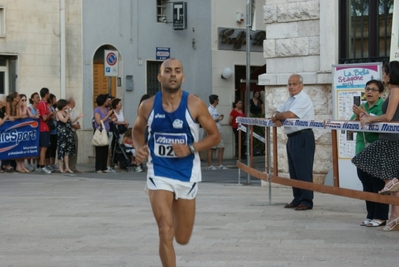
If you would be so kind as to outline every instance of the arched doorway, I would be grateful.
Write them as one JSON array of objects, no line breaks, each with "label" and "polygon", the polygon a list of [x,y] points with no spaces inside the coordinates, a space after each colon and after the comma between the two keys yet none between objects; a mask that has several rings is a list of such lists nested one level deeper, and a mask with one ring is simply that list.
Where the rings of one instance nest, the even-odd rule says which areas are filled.
[{"label": "arched doorway", "polygon": [[[104,50],[113,50],[117,51],[117,49],[111,45],[104,45],[99,47],[95,53],[93,59],[93,107],[96,107],[96,99],[98,95],[103,94],[110,94],[115,97],[116,96],[117,82],[117,77],[111,77],[105,76],[104,65]],[[118,53],[119,62],[121,62],[121,57]]]}]

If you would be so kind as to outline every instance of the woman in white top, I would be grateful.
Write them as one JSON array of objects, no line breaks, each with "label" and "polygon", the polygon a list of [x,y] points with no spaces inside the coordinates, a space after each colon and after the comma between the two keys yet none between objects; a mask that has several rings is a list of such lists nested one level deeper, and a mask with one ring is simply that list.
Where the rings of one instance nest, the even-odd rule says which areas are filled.
[{"label": "woman in white top", "polygon": [[111,104],[113,111],[113,117],[115,117],[114,124],[118,130],[119,134],[124,134],[126,131],[129,125],[129,123],[125,120],[124,115],[122,109],[122,102],[120,98],[117,98],[113,99]]}]

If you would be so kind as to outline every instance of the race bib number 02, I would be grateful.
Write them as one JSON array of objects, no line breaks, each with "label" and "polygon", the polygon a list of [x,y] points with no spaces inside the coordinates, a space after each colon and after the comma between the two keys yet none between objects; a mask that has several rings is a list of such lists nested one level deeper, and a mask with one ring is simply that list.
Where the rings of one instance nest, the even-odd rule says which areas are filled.
[{"label": "race bib number 02", "polygon": [[172,147],[172,143],[179,144],[187,145],[187,134],[183,133],[154,133],[154,154],[159,157],[176,158],[176,156],[174,152]]}]

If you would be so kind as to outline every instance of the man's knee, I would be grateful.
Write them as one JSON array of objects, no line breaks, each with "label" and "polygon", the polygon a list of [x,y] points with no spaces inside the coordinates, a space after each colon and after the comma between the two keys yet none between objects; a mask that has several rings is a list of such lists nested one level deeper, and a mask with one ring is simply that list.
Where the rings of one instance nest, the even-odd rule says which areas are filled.
[{"label": "man's knee", "polygon": [[161,224],[158,226],[159,230],[159,235],[160,239],[164,242],[173,242],[174,234],[174,230],[173,226],[166,224]]},{"label": "man's knee", "polygon": [[190,237],[191,236],[176,236],[175,238],[177,243],[181,245],[185,245],[189,243]]}]

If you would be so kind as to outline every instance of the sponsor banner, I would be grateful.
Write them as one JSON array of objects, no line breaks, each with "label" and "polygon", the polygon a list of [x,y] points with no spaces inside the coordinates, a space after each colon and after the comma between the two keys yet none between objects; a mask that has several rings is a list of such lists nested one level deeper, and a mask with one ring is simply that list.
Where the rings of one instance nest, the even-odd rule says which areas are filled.
[{"label": "sponsor banner", "polygon": [[13,159],[34,157],[38,157],[39,153],[39,137],[40,131],[39,124],[39,120],[27,119],[20,119],[13,122],[7,121],[2,125],[0,127],[0,160],[8,160]]},{"label": "sponsor banner", "polygon": [[[287,119],[282,122],[284,127],[297,127],[317,129],[345,130],[351,131],[366,132],[391,133],[399,133],[399,123],[381,123],[365,124],[362,129],[359,121],[328,120],[326,121],[309,120],[291,119]],[[244,117],[239,117],[235,119],[239,123],[249,125],[254,125],[264,127],[275,127],[274,123],[269,119],[250,118]]]}]

